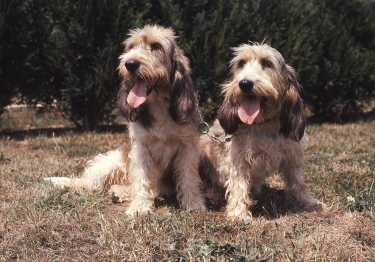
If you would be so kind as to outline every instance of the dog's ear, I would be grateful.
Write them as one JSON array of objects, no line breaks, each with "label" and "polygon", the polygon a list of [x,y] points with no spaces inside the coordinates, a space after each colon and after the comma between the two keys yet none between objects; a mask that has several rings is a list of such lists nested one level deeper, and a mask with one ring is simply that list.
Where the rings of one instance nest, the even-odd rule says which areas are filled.
[{"label": "dog's ear", "polygon": [[233,102],[228,98],[230,97],[225,97],[225,98],[218,112],[218,117],[220,124],[224,130],[226,134],[232,134],[236,132],[241,121],[238,115],[237,108]]},{"label": "dog's ear", "polygon": [[299,94],[300,86],[297,80],[297,76],[295,70],[291,67],[285,64],[282,69],[282,73],[285,79],[286,86],[284,101],[282,105],[280,114],[279,118],[281,126],[279,132],[285,137],[297,142],[301,140],[304,134],[306,119],[304,112],[304,108],[302,100]]},{"label": "dog's ear", "polygon": [[189,63],[188,59],[183,55],[182,51],[177,48],[172,52],[172,67],[170,79],[170,105],[169,112],[171,117],[174,122],[178,124],[186,122],[190,120],[191,116],[195,109],[195,98],[193,82],[190,76],[190,72]]},{"label": "dog's ear", "polygon": [[135,122],[138,121],[143,127],[147,129],[151,127],[155,120],[153,116],[149,111],[147,104],[144,103],[137,108],[133,108],[128,104],[127,99],[128,96],[131,88],[129,86],[124,80],[121,84],[120,91],[119,91],[117,100],[118,106],[120,113],[124,118],[126,120],[131,122]]}]

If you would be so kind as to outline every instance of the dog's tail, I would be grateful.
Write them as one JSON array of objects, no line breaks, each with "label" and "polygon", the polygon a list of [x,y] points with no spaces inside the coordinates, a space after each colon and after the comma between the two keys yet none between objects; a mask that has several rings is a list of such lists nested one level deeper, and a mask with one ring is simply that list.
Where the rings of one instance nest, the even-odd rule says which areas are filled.
[{"label": "dog's tail", "polygon": [[89,161],[84,173],[81,178],[55,177],[51,177],[43,178],[44,181],[51,183],[55,186],[64,187],[71,187],[77,189],[85,189],[93,191],[105,191],[109,190],[110,186],[115,184],[119,185],[123,185],[127,184],[128,176],[127,177],[126,162],[127,162],[124,158],[124,156],[122,148],[118,148],[120,149],[110,151],[106,153],[97,155],[94,159]]},{"label": "dog's tail", "polygon": [[94,191],[96,190],[90,185],[90,181],[83,177],[81,178],[58,177],[45,177],[47,178],[43,178],[44,182],[53,184],[55,186],[63,188],[64,187],[68,187],[78,189],[86,189]]}]

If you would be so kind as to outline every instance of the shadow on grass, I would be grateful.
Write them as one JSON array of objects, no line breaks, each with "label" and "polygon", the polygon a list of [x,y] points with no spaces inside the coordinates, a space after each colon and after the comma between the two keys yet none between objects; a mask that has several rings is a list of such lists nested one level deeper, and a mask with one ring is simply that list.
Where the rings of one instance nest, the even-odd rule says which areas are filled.
[{"label": "shadow on grass", "polygon": [[[252,207],[252,213],[254,217],[264,217],[267,219],[273,219],[285,216],[287,215],[312,211],[305,208],[302,203],[300,203],[296,200],[291,197],[286,195],[286,191],[282,189],[268,187],[270,186],[264,184],[261,194],[257,197],[255,199],[258,203]],[[315,211],[321,210],[321,206],[317,205]]]},{"label": "shadow on grass", "polygon": [[[291,197],[287,197],[285,189],[272,188],[267,185],[263,185],[260,195],[255,198],[256,204],[249,209],[254,217],[263,217],[270,220],[288,215],[312,211],[313,210],[308,210],[300,203]],[[209,209],[213,211],[225,211],[226,202],[224,199],[220,199],[216,205],[209,203],[208,205]],[[318,204],[315,211],[321,210],[321,206]]]},{"label": "shadow on grass", "polygon": [[[31,137],[36,137],[42,135],[49,137],[54,137],[52,136],[58,137],[71,132],[78,133],[84,133],[84,130],[74,127],[61,127],[55,128],[52,127],[48,128],[38,128],[34,129],[16,130],[15,131],[9,130],[5,130],[0,132],[0,138],[7,137],[16,141],[22,141],[26,139],[24,138]],[[122,133],[127,132],[126,125],[102,125],[94,132],[101,133]]]},{"label": "shadow on grass", "polygon": [[[252,207],[251,210],[253,217],[263,217],[269,220],[275,219],[281,217],[288,215],[306,212],[310,212],[313,210],[308,210],[300,203],[290,197],[287,197],[285,190],[276,188],[272,188],[267,185],[263,185],[262,191],[260,195],[256,198],[257,204]],[[155,208],[159,208],[167,206],[172,207],[178,209],[179,205],[175,194],[170,196],[155,199],[154,202]],[[226,202],[224,198],[220,200],[215,204],[212,204],[207,198],[206,200],[207,206],[209,210],[216,212],[222,212],[225,210]],[[321,210],[321,206],[317,205],[316,211]]]}]

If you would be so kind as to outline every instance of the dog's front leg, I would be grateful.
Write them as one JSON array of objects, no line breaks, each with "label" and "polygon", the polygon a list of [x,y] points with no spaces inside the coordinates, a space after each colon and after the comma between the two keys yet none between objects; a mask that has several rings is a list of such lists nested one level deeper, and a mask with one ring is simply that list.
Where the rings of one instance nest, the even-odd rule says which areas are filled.
[{"label": "dog's front leg", "polygon": [[229,169],[229,178],[226,182],[226,188],[227,206],[226,210],[227,216],[231,219],[236,220],[236,219],[245,221],[252,219],[251,213],[248,208],[255,203],[250,197],[250,190],[251,186],[250,181],[248,177],[247,171],[242,171],[232,166]]},{"label": "dog's front leg", "polygon": [[148,150],[141,150],[145,147],[140,147],[134,146],[128,157],[131,159],[131,165],[129,174],[131,177],[132,185],[130,194],[130,198],[131,202],[129,207],[126,212],[127,214],[132,215],[139,213],[145,213],[152,210],[154,201],[158,194],[159,193],[157,185],[158,181],[160,178],[160,172],[157,168]]},{"label": "dog's front leg", "polygon": [[309,190],[309,186],[305,182],[303,178],[303,171],[302,167],[293,167],[289,169],[284,169],[283,172],[284,178],[287,184],[287,194],[294,197],[304,205],[309,210],[321,210],[321,205],[315,198],[313,193]]},{"label": "dog's front leg", "polygon": [[157,188],[154,184],[154,180],[149,177],[153,175],[153,171],[147,168],[140,166],[135,166],[133,172],[134,178],[131,190],[131,194],[130,196],[131,202],[129,207],[126,212],[128,215],[133,215],[137,213],[142,214],[152,210],[153,206],[154,200],[158,195]]},{"label": "dog's front leg", "polygon": [[195,146],[187,145],[183,144],[180,148],[176,156],[175,161],[176,183],[177,197],[182,208],[195,210],[198,209],[202,210],[206,210],[205,203],[203,195],[201,191],[201,185],[202,183],[198,173],[198,167],[200,155],[200,150],[199,146]]}]

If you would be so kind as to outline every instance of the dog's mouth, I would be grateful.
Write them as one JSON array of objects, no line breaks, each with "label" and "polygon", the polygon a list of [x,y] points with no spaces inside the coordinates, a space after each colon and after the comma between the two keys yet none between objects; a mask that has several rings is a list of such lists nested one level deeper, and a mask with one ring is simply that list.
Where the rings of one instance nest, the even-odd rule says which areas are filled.
[{"label": "dog's mouth", "polygon": [[253,124],[256,118],[259,114],[261,109],[265,106],[265,104],[268,100],[268,98],[266,97],[246,96],[238,108],[238,115],[240,119],[244,124],[248,124],[249,125]]},{"label": "dog's mouth", "polygon": [[156,83],[157,81],[156,79],[148,82],[146,80],[142,79],[137,79],[129,94],[127,98],[127,101],[130,107],[135,108],[137,108],[146,101],[147,96],[151,93],[152,89]]},{"label": "dog's mouth", "polygon": [[242,102],[239,107],[238,110],[238,115],[241,121],[245,124],[251,125],[259,114],[260,110],[261,103],[259,99],[253,96],[247,96]]}]

